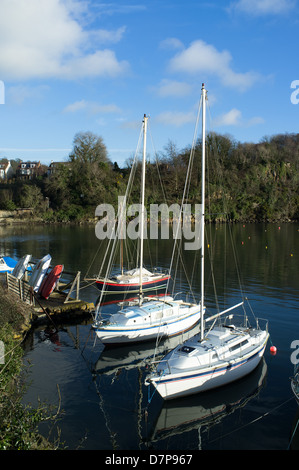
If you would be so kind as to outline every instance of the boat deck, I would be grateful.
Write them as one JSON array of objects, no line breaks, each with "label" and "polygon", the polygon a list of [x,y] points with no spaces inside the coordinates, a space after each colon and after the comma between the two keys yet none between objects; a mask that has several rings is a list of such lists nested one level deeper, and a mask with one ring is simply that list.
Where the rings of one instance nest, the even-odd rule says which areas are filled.
[{"label": "boat deck", "polygon": [[257,334],[257,330],[248,330],[247,328],[243,330],[235,330],[223,327],[215,327],[201,343],[199,340],[199,335],[194,336],[182,345],[178,347],[167,355],[158,366],[159,373],[169,370],[173,374],[179,373],[181,370],[190,371],[197,369],[209,367],[212,365],[216,368],[229,361],[230,362],[238,361],[240,357],[244,357],[251,354],[253,350],[259,347],[259,342],[256,343],[253,337]]}]

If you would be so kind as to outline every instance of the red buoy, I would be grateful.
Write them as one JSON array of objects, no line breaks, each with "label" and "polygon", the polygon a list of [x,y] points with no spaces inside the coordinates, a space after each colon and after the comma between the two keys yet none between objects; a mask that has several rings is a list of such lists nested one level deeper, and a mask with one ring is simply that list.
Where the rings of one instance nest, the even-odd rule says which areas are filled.
[{"label": "red buoy", "polygon": [[270,352],[272,355],[276,355],[277,351],[277,348],[275,346],[271,346],[270,348]]}]

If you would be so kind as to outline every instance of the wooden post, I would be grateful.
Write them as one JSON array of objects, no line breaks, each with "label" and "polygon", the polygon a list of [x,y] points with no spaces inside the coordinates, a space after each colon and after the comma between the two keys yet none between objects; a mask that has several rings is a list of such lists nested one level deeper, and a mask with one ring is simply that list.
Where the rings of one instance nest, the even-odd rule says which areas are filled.
[{"label": "wooden post", "polygon": [[69,300],[71,294],[76,284],[76,300],[79,300],[79,296],[80,282],[80,271],[78,271],[76,276],[73,282],[65,300],[64,303],[67,303]]}]

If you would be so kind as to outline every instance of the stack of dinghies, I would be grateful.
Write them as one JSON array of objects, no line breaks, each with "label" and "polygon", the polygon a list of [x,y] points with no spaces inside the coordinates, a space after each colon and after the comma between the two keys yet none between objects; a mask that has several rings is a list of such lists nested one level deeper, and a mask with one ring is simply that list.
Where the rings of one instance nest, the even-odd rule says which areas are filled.
[{"label": "stack of dinghies", "polygon": [[30,273],[29,281],[28,282],[34,293],[38,293],[42,297],[47,300],[55,288],[60,278],[63,271],[64,267],[63,265],[56,265],[48,274],[52,257],[48,254],[39,260],[33,268],[29,264],[31,260],[31,255],[27,254],[16,263],[11,273],[16,279],[22,279],[26,271]]},{"label": "stack of dinghies", "polygon": [[63,271],[64,265],[57,265],[47,274],[51,261],[52,257],[48,254],[41,259],[35,266],[32,272],[32,274],[29,280],[29,284],[33,289],[34,292],[39,293],[42,298],[48,299],[50,295],[53,291],[59,280]]}]

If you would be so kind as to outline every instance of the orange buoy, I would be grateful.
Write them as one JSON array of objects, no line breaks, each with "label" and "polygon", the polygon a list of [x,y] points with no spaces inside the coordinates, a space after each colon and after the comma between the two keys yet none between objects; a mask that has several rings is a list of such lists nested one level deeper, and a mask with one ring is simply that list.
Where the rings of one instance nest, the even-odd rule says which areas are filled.
[{"label": "orange buoy", "polygon": [[277,351],[277,348],[275,346],[271,346],[270,348],[270,352],[272,355],[276,355]]}]

